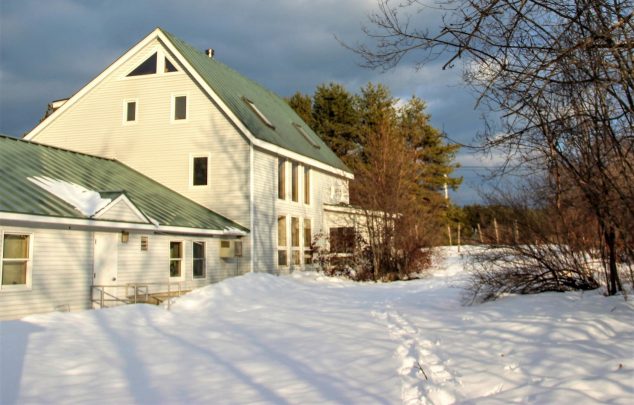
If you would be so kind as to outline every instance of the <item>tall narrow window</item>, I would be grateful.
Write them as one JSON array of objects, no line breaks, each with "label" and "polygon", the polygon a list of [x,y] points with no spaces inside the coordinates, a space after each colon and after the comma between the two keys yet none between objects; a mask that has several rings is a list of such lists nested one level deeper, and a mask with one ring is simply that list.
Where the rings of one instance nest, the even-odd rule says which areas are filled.
[{"label": "tall narrow window", "polygon": [[304,218],[304,238],[303,242],[304,250],[304,264],[312,264],[312,239],[311,220],[308,218]]},{"label": "tall narrow window", "polygon": [[299,218],[295,217],[291,217],[291,235],[292,257],[292,265],[300,265],[300,231]]},{"label": "tall narrow window", "polygon": [[193,186],[204,186],[208,185],[208,172],[209,174],[208,157],[206,156],[197,156],[192,158],[192,172],[191,176]]},{"label": "tall narrow window", "polygon": [[310,178],[311,172],[310,168],[306,167],[304,167],[304,203],[306,204],[310,204],[310,192],[311,194],[310,185]]},{"label": "tall narrow window", "polygon": [[183,250],[182,249],[182,242],[170,242],[170,277],[174,278],[181,277],[181,265],[183,256],[182,255]]},{"label": "tall narrow window", "polygon": [[278,161],[278,199],[286,199],[286,163],[285,159],[280,158]]},{"label": "tall narrow window", "polygon": [[278,265],[283,266],[288,266],[287,240],[286,233],[287,235],[286,222],[286,216],[279,216],[278,219]]},{"label": "tall narrow window", "polygon": [[298,199],[298,170],[299,166],[298,163],[294,162],[292,164],[292,178],[291,191],[292,201],[296,202],[300,201]]},{"label": "tall narrow window", "polygon": [[205,246],[205,242],[193,242],[192,262],[193,270],[192,268],[193,278],[205,278],[206,274],[206,269]]},{"label": "tall narrow window", "polygon": [[136,121],[136,117],[137,103],[134,101],[130,101],[126,102],[126,122],[132,122]]},{"label": "tall narrow window", "polygon": [[127,76],[136,76],[152,74],[157,74],[157,53],[155,53],[147,59],[131,72]]},{"label": "tall narrow window", "polygon": [[2,261],[0,270],[2,274],[2,286],[6,286],[17,285],[26,286],[28,282],[30,267],[30,235],[5,234],[3,240],[3,248]]},{"label": "tall narrow window", "polygon": [[173,103],[174,105],[174,111],[173,120],[185,120],[187,117],[187,96],[176,96]]}]

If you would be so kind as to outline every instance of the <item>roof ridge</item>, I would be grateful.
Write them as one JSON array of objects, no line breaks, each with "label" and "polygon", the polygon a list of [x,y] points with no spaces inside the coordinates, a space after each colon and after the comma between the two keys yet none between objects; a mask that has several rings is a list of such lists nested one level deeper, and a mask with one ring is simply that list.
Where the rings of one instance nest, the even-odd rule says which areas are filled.
[{"label": "roof ridge", "polygon": [[59,147],[45,144],[29,140],[26,140],[22,138],[17,138],[2,134],[0,134],[0,139],[4,139],[31,144],[40,147],[57,150],[78,155],[90,157],[108,161],[117,161],[116,159],[99,156],[86,153],[80,152],[75,151]]}]

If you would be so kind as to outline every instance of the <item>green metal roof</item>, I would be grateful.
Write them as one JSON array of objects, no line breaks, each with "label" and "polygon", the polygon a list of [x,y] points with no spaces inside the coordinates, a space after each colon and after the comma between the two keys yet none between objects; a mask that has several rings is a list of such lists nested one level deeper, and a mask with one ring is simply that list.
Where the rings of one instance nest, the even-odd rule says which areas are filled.
[{"label": "green metal roof", "polygon": [[6,212],[67,218],[87,218],[81,212],[68,203],[33,183],[29,178],[38,177],[45,177],[75,184],[97,192],[104,198],[115,198],[123,194],[147,217],[157,221],[161,226],[182,227],[210,230],[248,232],[248,229],[192,201],[117,161],[69,151],[0,135],[0,211]]},{"label": "green metal roof", "polygon": [[[258,139],[281,147],[347,172],[352,172],[321,139],[294,111],[282,98],[232,69],[165,31],[161,30],[179,52],[248,129]],[[245,98],[251,101],[273,125],[274,129],[268,126],[246,102]],[[301,126],[311,140],[307,140],[293,124]]]}]

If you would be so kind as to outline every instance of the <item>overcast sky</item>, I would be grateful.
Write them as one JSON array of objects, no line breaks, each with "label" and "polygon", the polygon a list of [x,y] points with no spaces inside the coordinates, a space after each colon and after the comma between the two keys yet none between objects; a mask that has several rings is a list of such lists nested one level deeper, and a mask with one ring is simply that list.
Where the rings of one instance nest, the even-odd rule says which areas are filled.
[{"label": "overcast sky", "polygon": [[[450,138],[465,143],[471,143],[476,133],[484,127],[479,112],[474,110],[474,97],[461,83],[461,69],[441,70],[439,62],[418,71],[406,62],[386,73],[365,69],[359,66],[359,58],[339,44],[336,37],[350,44],[365,41],[361,28],[369,23],[367,17],[376,7],[375,0],[65,0],[1,0],[0,5],[0,133],[19,137],[34,127],[44,113],[50,101],[71,96],[127,50],[158,26],[200,49],[214,48],[217,59],[282,96],[290,96],[296,91],[312,94],[318,83],[339,82],[354,92],[369,81],[386,84],[395,96],[405,99],[415,95],[426,101],[433,125],[447,133]],[[479,202],[476,189],[480,183],[478,167],[489,163],[463,149],[458,159],[465,167],[457,172],[466,179],[462,188],[451,197],[459,204]],[[439,17],[430,12],[419,15],[418,24],[436,24]]]}]

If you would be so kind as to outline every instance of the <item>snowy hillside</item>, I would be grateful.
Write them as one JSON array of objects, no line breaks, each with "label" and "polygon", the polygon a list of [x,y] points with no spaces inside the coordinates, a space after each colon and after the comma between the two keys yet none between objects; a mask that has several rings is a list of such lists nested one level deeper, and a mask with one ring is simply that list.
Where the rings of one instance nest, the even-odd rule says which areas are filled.
[{"label": "snowy hillside", "polygon": [[447,255],[429,279],[389,284],[361,284],[324,278],[312,273],[283,277],[254,273],[201,289],[178,300],[171,311],[143,304],[106,310],[34,316],[18,321],[0,322],[0,404],[75,402],[116,403],[211,403],[215,404],[260,403],[290,404],[321,403],[365,404],[472,403],[634,403],[634,305],[620,297],[604,298],[597,292],[511,296],[495,302],[469,307],[461,307],[462,262],[454,250],[446,250]]}]

